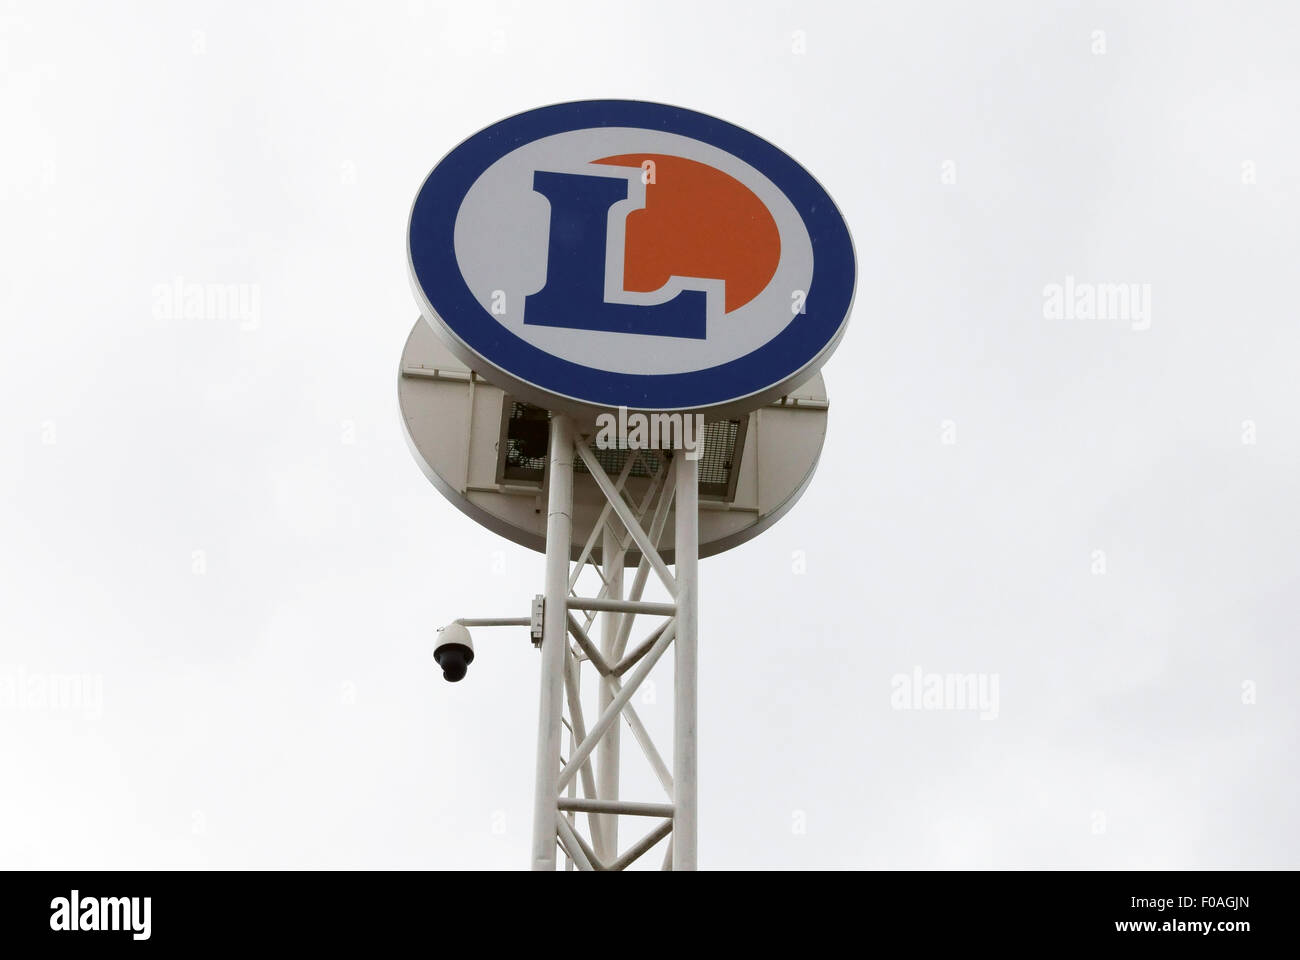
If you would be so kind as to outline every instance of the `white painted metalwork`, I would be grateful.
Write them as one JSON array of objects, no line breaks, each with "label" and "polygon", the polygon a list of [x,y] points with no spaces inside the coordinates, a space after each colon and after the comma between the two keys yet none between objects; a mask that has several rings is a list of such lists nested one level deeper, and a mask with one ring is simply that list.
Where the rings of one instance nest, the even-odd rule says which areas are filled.
[{"label": "white painted metalwork", "polygon": [[[543,617],[543,637],[541,645],[541,687],[540,691],[533,838],[533,869],[554,869],[556,864],[555,837],[559,818],[558,809],[562,704],[566,660],[568,655],[566,605],[556,599],[568,596],[569,553],[572,524],[573,489],[572,426],[569,417],[557,416],[551,420],[548,470],[549,484],[547,525],[546,602]],[[567,852],[577,860],[570,845]]]},{"label": "white painted metalwork", "polygon": [[696,870],[697,838],[697,704],[698,551],[697,461],[680,456],[675,459],[677,478],[676,539],[677,608],[675,638],[674,724],[674,835],[673,868],[677,870]]},{"label": "white painted metalwork", "polygon": [[[546,552],[546,492],[538,483],[498,478],[501,421],[508,394],[459,362],[422,318],[415,323],[403,350],[397,386],[403,429],[417,464],[437,489],[460,510],[485,527],[529,549]],[[823,444],[827,422],[826,391],[821,373],[815,373],[789,397],[748,413],[732,500],[700,500],[699,557],[710,557],[752,539],[769,528],[795,504],[812,478]],[[585,548],[588,556],[601,553],[604,526],[614,509],[592,478],[583,472],[574,477],[571,555],[576,562]],[[655,481],[638,471],[624,479],[623,488],[639,515],[646,496],[654,492]],[[658,541],[660,557],[673,563],[673,524],[666,525]],[[625,557],[633,568],[638,565],[637,544],[630,542]],[[574,421],[578,430],[587,431],[590,425]],[[643,522],[653,527],[654,513]]]},{"label": "white painted metalwork", "polygon": [[[663,861],[674,869],[696,868],[696,669],[698,525],[696,462],[671,451],[644,451],[635,455],[653,459],[657,484],[634,508],[625,500],[626,466],[615,480],[605,472],[567,415],[551,417],[547,486],[547,553],[539,691],[539,715],[532,864],[535,870],[555,870],[562,852],[567,865],[582,870],[623,870],[672,834],[672,848]],[[675,647],[673,768],[671,773],[630,702],[670,645]],[[570,569],[575,454],[585,464],[610,507],[602,513],[599,564],[593,558],[594,534],[581,552],[577,571]],[[667,802],[620,797],[620,718],[627,725],[665,791]],[[599,687],[597,716],[588,726],[580,695],[584,663],[594,669]],[[675,499],[676,570],[670,572],[656,545]],[[676,602],[650,603],[639,600],[651,569],[655,570]],[[603,584],[598,597],[578,597],[574,592],[584,563],[596,570]],[[623,817],[659,819],[658,823],[621,847],[619,825]],[[628,650],[633,622],[638,616],[666,617]],[[634,545],[642,558],[625,595],[624,555]],[[600,645],[588,633],[598,615],[601,619]],[[564,731],[569,733],[567,756],[560,755]],[[499,618],[516,624],[525,618]]]},{"label": "white painted metalwork", "polygon": [[[750,414],[734,501],[700,500],[698,463],[678,451],[634,450],[611,476],[591,447],[593,424],[552,412],[544,482],[533,488],[493,481],[505,393],[460,367],[420,322],[416,325],[403,356],[399,393],[411,448],[433,483],[466,513],[514,541],[546,550],[545,586],[528,616],[463,618],[453,622],[463,627],[525,626],[540,655],[536,774],[531,862],[534,869],[608,870],[622,870],[662,844],[662,869],[693,870],[697,865],[697,719],[698,559],[753,537],[786,511],[807,485],[820,452],[826,416],[825,392],[819,374],[793,395]],[[673,744],[666,760],[639,716],[632,701],[669,648],[673,648]],[[622,797],[623,723],[663,791],[663,797]],[[652,572],[665,587],[670,603],[643,599]],[[583,674],[596,683],[594,715],[583,716]],[[584,573],[599,580],[596,596],[579,585]]]}]

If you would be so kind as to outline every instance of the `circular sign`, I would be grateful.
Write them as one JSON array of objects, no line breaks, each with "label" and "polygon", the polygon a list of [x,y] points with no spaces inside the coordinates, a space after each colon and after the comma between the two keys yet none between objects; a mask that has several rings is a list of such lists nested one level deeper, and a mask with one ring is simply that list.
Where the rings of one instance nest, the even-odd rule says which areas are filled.
[{"label": "circular sign", "polygon": [[428,175],[413,204],[407,241],[413,286],[423,314],[467,366],[519,398],[551,409],[579,413],[611,408],[718,413],[749,411],[783,395],[818,370],[843,333],[854,291],[855,263],[850,234],[837,208],[814,178],[790,157],[763,139],[716,118],[680,108],[641,101],[585,101],[542,107],[496,123],[456,146]]}]

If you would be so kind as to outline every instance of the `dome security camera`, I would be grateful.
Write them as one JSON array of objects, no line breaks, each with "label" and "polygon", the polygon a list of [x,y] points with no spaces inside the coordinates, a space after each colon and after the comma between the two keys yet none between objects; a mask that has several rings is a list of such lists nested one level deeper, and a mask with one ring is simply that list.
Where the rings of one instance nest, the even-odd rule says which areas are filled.
[{"label": "dome security camera", "polygon": [[433,657],[443,672],[444,679],[450,682],[457,682],[465,677],[469,664],[474,660],[474,651],[469,632],[464,626],[458,623],[452,623],[438,631]]}]

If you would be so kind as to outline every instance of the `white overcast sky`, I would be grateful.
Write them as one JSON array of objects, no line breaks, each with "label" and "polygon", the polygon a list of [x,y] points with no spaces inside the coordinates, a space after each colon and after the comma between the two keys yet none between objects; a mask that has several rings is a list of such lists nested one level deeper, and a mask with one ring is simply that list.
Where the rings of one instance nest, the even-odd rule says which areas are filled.
[{"label": "white overcast sky", "polygon": [[[0,866],[525,867],[529,858],[538,658],[519,631],[476,631],[478,657],[465,683],[446,685],[430,659],[434,627],[460,615],[519,615],[542,586],[542,558],[474,526],[430,487],[406,451],[396,407],[396,363],[417,311],[407,281],[404,230],[412,196],[429,168],[464,137],[500,117],[554,101],[621,96],[682,104],[746,126],[794,155],[834,196],[855,236],[859,273],[854,319],[824,374],[832,402],[826,450],[814,481],[794,512],[754,542],[701,564],[700,865],[930,867],[1280,865],[1300,862],[1295,820],[1300,561],[1300,330],[1294,273],[1300,252],[1300,9],[1290,3],[438,3],[9,3],[0,6],[0,689],[73,673],[102,685],[102,703],[51,709],[21,692],[0,702]],[[998,677],[998,715],[892,709],[891,677],[916,670]],[[1151,320],[1046,318],[1043,288],[1064,282],[1149,284]],[[183,283],[244,285],[259,296],[257,318],[159,316],[157,287]],[[625,794],[660,800],[627,739]],[[639,710],[655,732],[671,729],[667,679]]]}]

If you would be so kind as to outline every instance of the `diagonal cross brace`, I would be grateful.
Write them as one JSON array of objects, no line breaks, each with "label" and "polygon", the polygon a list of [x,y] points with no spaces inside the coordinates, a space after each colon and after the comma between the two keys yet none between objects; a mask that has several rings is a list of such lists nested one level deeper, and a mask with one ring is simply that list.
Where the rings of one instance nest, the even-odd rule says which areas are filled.
[{"label": "diagonal cross brace", "polygon": [[647,558],[671,595],[675,596],[677,592],[677,582],[656,548],[632,511],[615,488],[609,477],[583,440],[575,439],[575,448],[595,481],[645,558]]}]

